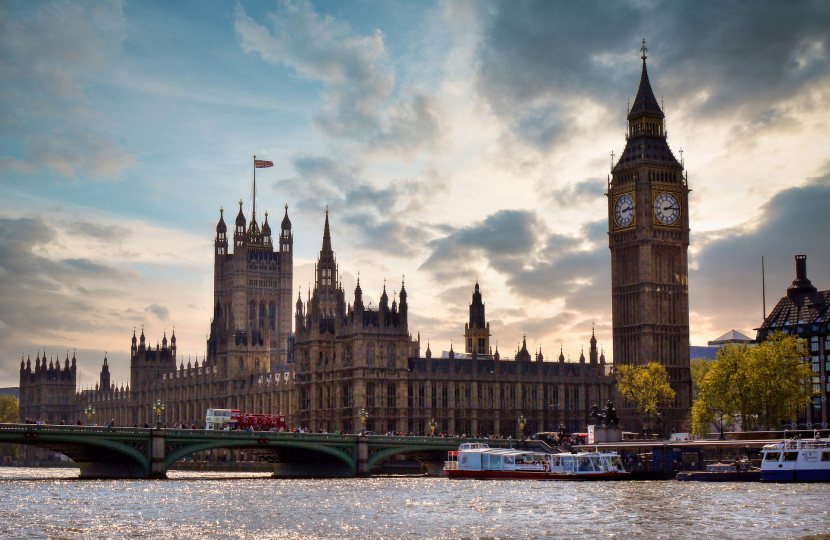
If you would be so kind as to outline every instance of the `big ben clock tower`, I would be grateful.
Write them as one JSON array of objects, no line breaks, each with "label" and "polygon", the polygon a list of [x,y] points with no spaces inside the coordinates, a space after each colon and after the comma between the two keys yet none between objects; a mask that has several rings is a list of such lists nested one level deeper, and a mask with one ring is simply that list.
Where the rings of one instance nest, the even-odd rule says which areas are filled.
[{"label": "big ben clock tower", "polygon": [[[642,72],[638,92],[627,118],[626,146],[618,161],[614,164],[608,189],[609,245],[611,251],[613,347],[614,365],[642,365],[655,361],[665,366],[676,396],[673,402],[662,405],[662,430],[676,430],[687,417],[691,406],[691,382],[689,348],[688,261],[689,232],[688,187],[682,164],[677,161],[668,145],[664,114],[653,94],[646,68],[647,48],[642,43]],[[634,411],[622,403],[621,412],[629,427],[633,428]]]}]

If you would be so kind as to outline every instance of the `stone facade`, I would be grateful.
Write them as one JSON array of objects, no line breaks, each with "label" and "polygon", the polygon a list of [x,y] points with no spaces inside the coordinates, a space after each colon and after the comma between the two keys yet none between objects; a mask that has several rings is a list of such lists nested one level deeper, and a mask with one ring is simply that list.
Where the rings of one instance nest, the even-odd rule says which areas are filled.
[{"label": "stone facade", "polygon": [[[181,359],[177,367],[176,332],[149,346],[143,330],[132,336],[130,384],[120,388],[111,384],[106,358],[96,388],[76,393],[75,361],[60,368],[37,359],[34,370],[21,364],[21,418],[41,419],[50,423],[81,421],[122,425],[184,424],[202,426],[206,408],[238,408],[248,412],[286,414],[289,426],[317,430],[355,432],[361,429],[360,410],[367,412],[366,427],[369,431],[429,433],[434,422],[436,432],[517,436],[519,416],[526,417],[526,432],[553,430],[563,423],[571,431],[583,431],[592,404],[602,404],[613,392],[610,370],[592,335],[587,361],[583,353],[578,362],[566,362],[561,350],[558,361],[546,362],[540,349],[531,355],[525,341],[510,361],[489,350],[490,331],[479,285],[475,285],[465,334],[469,351],[457,355],[452,348],[443,357],[433,357],[429,347],[422,358],[420,339],[409,332],[407,292],[404,284],[389,297],[384,284],[379,306],[365,305],[359,279],[351,301],[346,302],[332,245],[327,211],[314,288],[304,302],[298,297],[294,313],[296,330],[293,340],[284,337],[283,279],[290,279],[291,269],[282,257],[292,252],[290,222],[284,217],[279,255],[268,250],[266,221],[262,243],[241,241],[245,216],[238,216],[234,255],[227,254],[222,218],[217,226],[215,308],[206,356],[201,362]],[[258,231],[253,222],[246,232],[248,240]],[[153,407],[158,401],[166,407],[158,414]],[[239,305],[247,306],[240,323]],[[271,318],[272,301],[277,313]],[[91,418],[84,411],[95,409]]]},{"label": "stone facade", "polygon": [[[615,365],[642,365],[655,361],[665,366],[676,396],[673,403],[665,404],[663,416],[666,428],[677,430],[688,417],[691,406],[691,375],[689,361],[688,247],[689,237],[688,185],[683,165],[676,160],[668,144],[664,115],[652,91],[646,67],[646,49],[643,45],[641,78],[638,92],[627,118],[626,148],[613,167],[608,187],[609,246],[611,251],[613,351]],[[630,428],[636,423],[634,410],[626,404],[620,404],[623,425]]]}]

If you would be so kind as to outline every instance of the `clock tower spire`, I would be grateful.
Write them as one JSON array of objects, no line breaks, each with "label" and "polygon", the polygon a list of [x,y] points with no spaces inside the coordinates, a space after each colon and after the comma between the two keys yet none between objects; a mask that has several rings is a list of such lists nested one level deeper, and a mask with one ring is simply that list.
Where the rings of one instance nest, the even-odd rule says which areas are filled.
[{"label": "clock tower spire", "polygon": [[[691,406],[691,377],[689,363],[688,250],[689,243],[688,189],[683,166],[674,156],[668,144],[664,114],[654,95],[648,76],[646,61],[648,48],[642,42],[642,70],[638,91],[627,117],[626,145],[612,169],[608,191],[609,245],[611,253],[612,285],[613,356],[615,365],[643,365],[655,361],[665,367],[677,397],[662,410],[667,428],[678,428],[687,416]],[[629,424],[634,418],[633,409],[622,405],[621,412]]]}]

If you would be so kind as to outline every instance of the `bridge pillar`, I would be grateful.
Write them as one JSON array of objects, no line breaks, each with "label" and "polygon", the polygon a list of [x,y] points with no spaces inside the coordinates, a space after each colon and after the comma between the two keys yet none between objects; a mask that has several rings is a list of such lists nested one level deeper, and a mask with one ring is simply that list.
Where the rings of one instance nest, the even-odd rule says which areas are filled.
[{"label": "bridge pillar", "polygon": [[369,476],[370,470],[368,463],[369,453],[369,441],[367,436],[359,435],[357,438],[357,476]]},{"label": "bridge pillar", "polygon": [[150,478],[161,479],[166,478],[165,459],[165,432],[161,429],[153,429],[151,432],[151,461]]}]

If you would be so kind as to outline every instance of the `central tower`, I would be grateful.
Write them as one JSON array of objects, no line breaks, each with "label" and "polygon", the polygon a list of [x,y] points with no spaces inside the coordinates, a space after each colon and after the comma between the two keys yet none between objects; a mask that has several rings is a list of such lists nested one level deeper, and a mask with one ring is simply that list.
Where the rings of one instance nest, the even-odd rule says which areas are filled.
[{"label": "central tower", "polygon": [[[613,347],[614,365],[643,365],[655,361],[665,367],[676,396],[674,402],[664,405],[666,428],[676,429],[686,418],[691,406],[691,379],[689,357],[688,259],[689,236],[688,187],[683,166],[674,156],[667,142],[665,116],[652,91],[646,67],[647,49],[643,43],[641,79],[638,92],[627,118],[626,148],[613,166],[608,188],[609,247],[611,252]],[[622,407],[622,413],[629,421],[634,418],[631,408]]]}]

